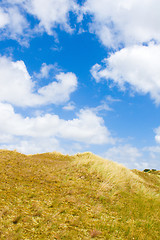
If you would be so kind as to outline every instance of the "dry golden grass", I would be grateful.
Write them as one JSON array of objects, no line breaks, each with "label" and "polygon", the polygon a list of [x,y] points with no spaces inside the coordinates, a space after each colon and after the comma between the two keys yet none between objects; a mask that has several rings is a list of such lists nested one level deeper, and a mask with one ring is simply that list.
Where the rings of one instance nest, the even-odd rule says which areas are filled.
[{"label": "dry golden grass", "polygon": [[[81,154],[77,154],[73,157],[75,157],[75,164],[80,165],[84,165],[88,166],[88,169],[90,173],[95,175],[95,174],[103,179],[103,187],[105,187],[109,189],[118,189],[131,190],[137,192],[143,192],[143,194],[152,195],[159,194],[159,191],[155,191],[155,181],[159,182],[160,178],[155,177],[153,174],[147,174],[137,170],[132,170],[128,169],[122,165],[106,159],[104,159],[91,153],[85,153]],[[150,183],[152,178],[153,180],[153,188]],[[145,178],[146,175],[149,178]]]},{"label": "dry golden grass", "polygon": [[137,170],[131,171],[123,166],[96,156],[90,153],[78,154],[72,156],[64,155],[55,152],[42,154],[30,155],[26,156],[15,151],[0,150],[0,157],[0,238],[1,240],[46,239],[86,240],[93,239],[114,239],[128,240],[132,239],[143,240],[159,239],[160,233],[160,224],[159,220],[160,210],[160,175],[156,174],[141,172]]}]

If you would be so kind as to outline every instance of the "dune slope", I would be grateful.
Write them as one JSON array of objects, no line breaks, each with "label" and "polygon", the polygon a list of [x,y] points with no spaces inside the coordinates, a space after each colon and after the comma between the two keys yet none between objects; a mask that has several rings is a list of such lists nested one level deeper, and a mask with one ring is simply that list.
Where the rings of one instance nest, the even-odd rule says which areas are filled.
[{"label": "dune slope", "polygon": [[159,218],[160,214],[160,176],[158,171],[156,174],[141,172],[137,170],[132,171],[116,163],[101,158],[91,153],[77,154],[73,156],[63,155],[57,152],[32,155],[24,155],[14,151],[0,150],[0,239],[4,240],[27,239],[71,239],[76,240],[80,239],[84,240],[95,239],[146,239],[159,239],[160,233],[160,222]]}]

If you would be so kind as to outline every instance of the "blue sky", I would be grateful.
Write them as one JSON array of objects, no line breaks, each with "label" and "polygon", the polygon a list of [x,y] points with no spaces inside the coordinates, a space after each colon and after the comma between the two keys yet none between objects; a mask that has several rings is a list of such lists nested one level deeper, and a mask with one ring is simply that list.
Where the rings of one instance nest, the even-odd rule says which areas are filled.
[{"label": "blue sky", "polygon": [[71,0],[0,0],[0,149],[15,149],[23,153],[31,154],[44,152],[59,151],[65,154],[74,154],[78,152],[90,151],[101,156],[123,164],[131,169],[136,168],[141,170],[145,168],[154,168],[159,169],[160,157],[160,32],[160,18],[159,14],[160,4],[158,0],[139,1],[135,0],[98,0],[75,1]]}]

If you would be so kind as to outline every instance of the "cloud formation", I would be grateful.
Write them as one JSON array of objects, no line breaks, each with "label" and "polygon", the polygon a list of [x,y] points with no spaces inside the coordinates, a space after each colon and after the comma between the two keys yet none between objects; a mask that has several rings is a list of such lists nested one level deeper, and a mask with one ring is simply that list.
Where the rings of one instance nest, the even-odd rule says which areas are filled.
[{"label": "cloud formation", "polygon": [[92,67],[91,72],[92,75],[98,83],[100,80],[105,79],[110,83],[110,79],[116,85],[123,91],[129,87],[131,90],[140,94],[150,94],[151,98],[155,101],[156,104],[160,104],[160,83],[159,79],[160,75],[160,69],[159,65],[160,55],[160,45],[151,44],[147,46],[141,46],[137,45],[122,49],[112,54],[106,59],[103,60],[103,65],[96,64]]},{"label": "cloud formation", "polygon": [[[55,28],[58,26],[65,31],[72,34],[73,30],[70,24],[70,20],[69,15],[71,11],[74,14],[79,15],[79,5],[73,0],[26,0],[28,1],[20,0],[2,0],[0,4],[0,28],[1,38],[9,38],[17,40],[20,43],[24,45],[28,45],[28,38],[32,37],[37,34],[46,32],[48,35],[52,35],[56,37]],[[32,18],[32,22],[27,18],[27,14]],[[34,18],[34,25],[33,23]]]},{"label": "cloud formation", "polygon": [[[57,74],[52,82],[47,85],[40,88],[36,91],[36,83],[29,74],[23,60],[14,62],[13,60],[2,55],[0,58],[0,86],[1,92],[0,97],[0,101],[9,103],[13,104],[17,106],[28,106],[32,107],[41,105],[52,104],[60,104],[65,102],[69,100],[70,94],[76,90],[77,86],[77,78],[75,74],[70,72],[66,73],[61,72]],[[48,72],[53,65],[49,65],[47,72],[45,71],[42,72],[43,77],[48,77]],[[45,65],[45,68],[47,68],[47,65]]]},{"label": "cloud formation", "polygon": [[[27,35],[30,30],[29,29],[29,24],[27,20],[22,12],[18,7],[17,5],[10,5],[9,7],[5,5],[3,5],[4,1],[3,0],[1,4],[0,2],[0,35],[1,33],[0,39],[9,38],[14,39],[20,42],[24,38],[23,36]],[[23,44],[26,44],[26,40],[23,40]]]},{"label": "cloud formation", "polygon": [[72,30],[69,23],[69,13],[70,11],[75,12],[78,10],[78,6],[74,0],[30,0],[26,2],[25,7],[28,13],[32,14],[35,18],[39,20],[39,28],[43,28],[49,35],[53,35],[53,28],[54,28],[58,25],[60,25],[64,30],[68,32],[72,32]]},{"label": "cloud formation", "polygon": [[87,0],[84,5],[83,12],[92,15],[92,20],[90,24],[90,31],[96,33],[99,38],[104,45],[108,47],[112,47],[116,48],[121,45],[125,43],[125,46],[141,43],[148,42],[154,39],[156,41],[160,42],[160,31],[159,33],[160,17],[159,12],[160,6],[160,2],[157,0],[140,0],[142,1],[134,0],[113,0]]},{"label": "cloud formation", "polygon": [[159,127],[155,129],[155,135],[156,133],[155,138],[155,139],[157,143],[160,143],[160,127]]},{"label": "cloud formation", "polygon": [[[98,116],[97,112],[92,109],[82,109],[77,113],[75,113],[75,118],[68,120],[61,118],[55,114],[43,114],[43,111],[38,113],[36,117],[30,117],[29,114],[26,118],[21,114],[15,112],[14,106],[23,107],[29,107],[31,108],[39,106],[41,110],[43,105],[56,104],[66,104],[62,109],[73,110],[74,106],[72,102],[67,102],[70,98],[71,93],[77,89],[77,76],[73,73],[65,73],[60,71],[55,64],[48,64],[43,63],[39,73],[34,73],[32,77],[28,72],[24,62],[22,60],[18,61],[13,61],[12,59],[5,56],[0,56],[0,87],[1,91],[0,98],[0,131],[1,135],[0,140],[1,148],[17,149],[25,153],[31,153],[47,151],[51,151],[54,149],[65,152],[61,145],[64,140],[69,141],[71,144],[76,142],[87,145],[96,144],[114,144],[115,140],[105,125],[103,120],[104,119]],[[43,80],[49,80],[50,84],[38,88],[38,83],[35,78],[36,77]]]},{"label": "cloud formation", "polygon": [[135,147],[129,144],[125,144],[127,145],[120,145],[109,148],[105,154],[104,153],[105,158],[115,161],[124,165],[127,167],[134,168],[143,169],[148,167],[148,164],[141,159],[143,159],[142,154],[143,156],[142,151],[141,151]]},{"label": "cloud formation", "polygon": [[[83,21],[83,15],[91,16],[91,21],[89,25],[89,31],[96,34],[105,46],[115,48],[125,45],[126,46],[136,44],[140,44],[154,40],[160,43],[160,35],[159,30],[160,18],[159,14],[160,4],[158,0],[144,0],[140,1],[136,0],[127,1],[121,0],[86,0],[82,6],[79,5],[76,0],[26,0],[28,1],[20,0],[2,0],[0,4],[0,22],[1,36],[16,39],[21,43],[25,42],[24,38],[32,37],[33,35],[46,32],[49,35],[56,36],[55,30],[57,26],[70,34],[74,31],[70,22],[70,13],[74,14],[77,19],[74,23],[76,24]],[[34,20],[34,24],[27,18],[27,14]]]},{"label": "cloud formation", "polygon": [[68,104],[63,107],[63,109],[69,111],[73,111],[75,108],[75,103],[73,102],[69,102]]},{"label": "cloud formation", "polygon": [[[81,109],[75,118],[71,120],[67,120],[61,119],[58,115],[50,114],[46,114],[42,116],[32,117],[34,118],[28,117],[24,118],[19,114],[15,113],[14,109],[10,104],[6,104],[0,103],[0,128],[1,136],[4,136],[0,140],[2,146],[7,145],[11,142],[13,143],[13,138],[21,137],[26,147],[25,152],[29,152],[27,140],[31,141],[35,145],[42,139],[43,139],[51,144],[50,142],[54,141],[58,145],[60,139],[65,139],[78,142],[84,143],[88,145],[93,144],[99,144],[114,143],[114,140],[111,136],[109,130],[105,127],[103,119],[99,117],[93,112],[89,109]],[[19,141],[19,146],[23,146],[20,143]]]}]

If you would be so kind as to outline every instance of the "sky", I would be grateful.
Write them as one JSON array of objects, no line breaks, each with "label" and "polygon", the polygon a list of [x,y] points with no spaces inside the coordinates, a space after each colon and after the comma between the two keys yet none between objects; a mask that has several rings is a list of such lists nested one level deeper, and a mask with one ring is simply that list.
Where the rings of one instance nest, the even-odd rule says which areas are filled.
[{"label": "sky", "polygon": [[70,0],[0,0],[0,149],[16,150],[22,153],[29,154],[58,151],[64,154],[73,154],[83,152],[92,152],[103,157],[120,163],[131,169],[160,169],[160,13],[160,2],[156,0]]}]

